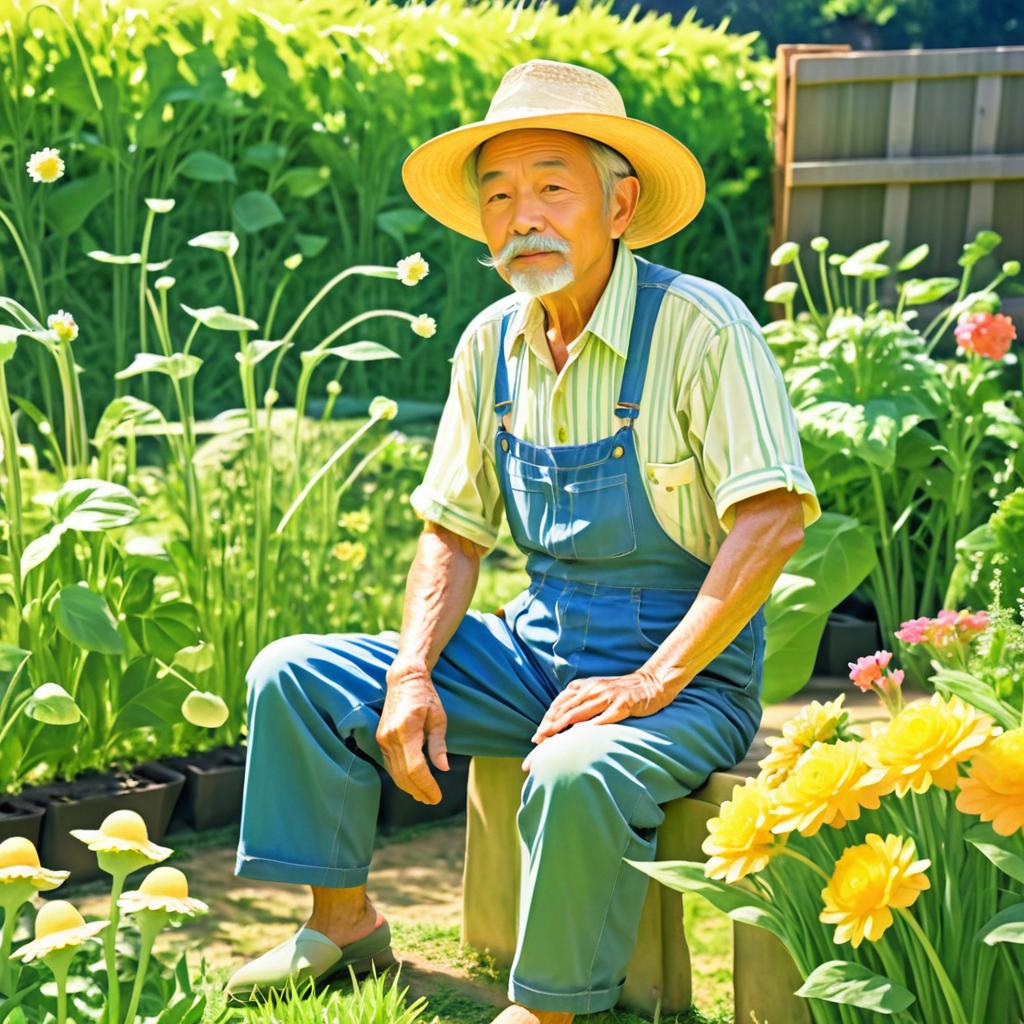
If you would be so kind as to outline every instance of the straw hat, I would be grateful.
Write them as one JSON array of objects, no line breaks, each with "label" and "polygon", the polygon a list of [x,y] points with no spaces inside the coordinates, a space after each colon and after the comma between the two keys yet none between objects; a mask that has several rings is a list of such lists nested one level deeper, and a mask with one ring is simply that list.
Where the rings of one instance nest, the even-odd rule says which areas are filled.
[{"label": "straw hat", "polygon": [[618,151],[634,166],[640,183],[640,196],[632,221],[622,237],[631,250],[650,245],[679,231],[697,215],[705,198],[705,181],[701,167],[691,151],[671,135],[652,124],[627,116],[621,95],[611,81],[596,71],[574,64],[536,58],[512,68],[503,76],[484,119],[442,133],[418,146],[403,162],[402,177],[407,191],[420,208],[445,226],[479,241],[486,241],[481,225],[478,205],[466,194],[462,166],[476,147],[502,132],[529,127],[563,130],[595,139]]}]

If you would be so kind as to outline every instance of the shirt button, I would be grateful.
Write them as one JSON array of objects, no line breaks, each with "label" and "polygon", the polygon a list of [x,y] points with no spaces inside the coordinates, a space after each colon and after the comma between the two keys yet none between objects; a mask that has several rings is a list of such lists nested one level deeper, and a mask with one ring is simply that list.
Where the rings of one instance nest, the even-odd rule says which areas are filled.
[{"label": "shirt button", "polygon": [[624,450],[622,446],[616,445],[612,451],[612,455],[614,458],[618,458],[622,456]]},{"label": "shirt button", "polygon": [[653,469],[647,467],[646,473],[647,477],[652,481],[656,479],[656,475]]},{"label": "shirt button", "polygon": [[501,447],[503,451],[508,451],[509,447],[509,443],[507,438],[502,438],[500,442]]},{"label": "shirt button", "polygon": [[559,442],[565,443],[567,439],[568,435],[567,430],[564,426],[558,428],[557,435]]}]

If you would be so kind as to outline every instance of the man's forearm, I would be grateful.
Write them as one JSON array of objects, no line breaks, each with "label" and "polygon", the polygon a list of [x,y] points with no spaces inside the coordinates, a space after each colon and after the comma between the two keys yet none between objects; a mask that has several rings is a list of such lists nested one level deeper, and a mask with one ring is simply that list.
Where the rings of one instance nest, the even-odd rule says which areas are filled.
[{"label": "man's forearm", "polygon": [[738,507],[734,526],[719,548],[706,578],[689,611],[643,667],[656,675],[673,694],[680,691],[730,644],[767,598],[786,563],[803,541],[802,514],[799,501],[782,509],[768,503],[767,496],[759,496],[763,500],[751,499],[747,509]]},{"label": "man's forearm", "polygon": [[454,633],[470,605],[478,581],[481,550],[470,542],[429,522],[419,538],[417,552],[407,576],[398,654],[387,674],[388,682],[401,679],[403,674],[432,671],[442,651]]}]

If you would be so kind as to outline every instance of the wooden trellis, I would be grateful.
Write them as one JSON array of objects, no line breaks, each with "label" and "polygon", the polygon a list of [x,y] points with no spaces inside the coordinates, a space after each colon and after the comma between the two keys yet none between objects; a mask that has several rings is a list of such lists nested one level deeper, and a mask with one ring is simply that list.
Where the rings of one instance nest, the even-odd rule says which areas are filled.
[{"label": "wooden trellis", "polygon": [[[831,250],[848,254],[866,243],[886,238],[893,243],[882,261],[893,265],[904,252],[925,241],[931,246],[929,256],[911,272],[915,277],[958,276],[962,245],[984,227],[997,230],[1005,242],[973,270],[971,289],[987,284],[1003,260],[1024,258],[1024,47],[854,52],[848,46],[786,45],[777,48],[776,153],[772,249],[786,240],[801,242],[803,254],[810,239],[820,234],[830,238]],[[1005,296],[1002,310],[1012,316],[1024,338],[1024,297]],[[879,281],[880,295],[893,297],[892,277]],[[771,267],[768,286],[786,277],[785,268]],[[932,315],[925,307],[922,320]]]}]

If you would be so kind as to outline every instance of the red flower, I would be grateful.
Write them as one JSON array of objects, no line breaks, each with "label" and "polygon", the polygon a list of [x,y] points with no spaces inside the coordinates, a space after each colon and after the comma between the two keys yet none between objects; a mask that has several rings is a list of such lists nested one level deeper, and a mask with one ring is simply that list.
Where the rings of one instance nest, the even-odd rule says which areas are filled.
[{"label": "red flower", "polygon": [[1016,329],[1011,319],[1004,314],[981,312],[962,315],[953,331],[959,346],[991,359],[1000,360],[1006,355],[1011,343],[1016,337]]}]

